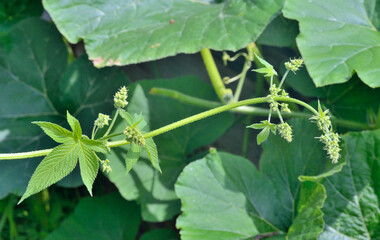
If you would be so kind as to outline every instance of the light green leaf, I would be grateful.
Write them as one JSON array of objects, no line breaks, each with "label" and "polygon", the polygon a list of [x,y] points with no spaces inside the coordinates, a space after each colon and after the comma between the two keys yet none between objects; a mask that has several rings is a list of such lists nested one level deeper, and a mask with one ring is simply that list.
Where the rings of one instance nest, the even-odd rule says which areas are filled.
[{"label": "light green leaf", "polygon": [[74,117],[67,111],[67,121],[69,124],[73,132],[73,135],[74,139],[78,140],[82,138],[82,130],[79,121]]},{"label": "light green leaf", "polygon": [[162,172],[162,171],[159,164],[157,149],[156,145],[153,140],[153,138],[149,138],[145,139],[146,143],[145,147],[149,157],[149,159],[154,168],[156,168],[161,174]]},{"label": "light green leaf", "polygon": [[73,134],[69,130],[65,129],[58,125],[53,123],[37,121],[38,122],[31,122],[41,127],[45,133],[55,141],[59,143],[65,143],[72,142],[73,140]]},{"label": "light green leaf", "polygon": [[128,151],[127,155],[126,156],[126,173],[128,173],[132,168],[138,160],[140,156],[141,148],[141,146],[137,144],[133,143],[131,143],[131,147]]},{"label": "light green leaf", "polygon": [[133,117],[133,127],[137,127],[138,129],[142,130],[147,124],[141,112],[138,114],[135,113]]},{"label": "light green leaf", "polygon": [[138,231],[141,220],[139,206],[134,202],[127,201],[116,194],[111,194],[106,196],[90,198],[89,197],[81,199],[73,214],[62,222],[59,227],[47,236],[46,240],[74,240],[78,239],[115,240],[135,240],[137,236]]},{"label": "light green leaf", "polygon": [[373,4],[366,4],[370,1],[344,0],[330,0],[327,7],[319,1],[309,1],[287,0],[283,10],[285,17],[296,19],[299,23],[301,33],[297,38],[297,43],[308,70],[315,84],[318,86],[347,82],[355,71],[362,81],[371,87],[380,87],[380,82],[378,78],[380,70],[377,63],[380,62],[380,39],[379,26],[374,26],[374,23],[378,20],[375,8],[377,4],[372,0]]},{"label": "light green leaf", "polygon": [[[179,177],[175,186],[176,192],[182,203],[182,214],[177,220],[176,226],[180,229],[181,239],[198,239],[201,235],[203,240],[220,239],[259,239],[263,237],[275,236],[283,238],[290,224],[281,215],[282,204],[275,189],[276,182],[274,182],[264,174],[259,172],[253,164],[241,157],[225,153],[219,153],[212,151],[206,158],[190,163],[183,171]],[[323,223],[322,214],[320,209],[326,196],[323,185],[318,183],[308,182],[301,184],[300,200],[287,208],[297,207],[297,211],[293,209],[294,222],[290,227],[287,239],[314,239],[323,231]],[[302,222],[306,220],[310,221],[307,228],[302,227]],[[311,237],[309,238],[302,238],[302,234]]]},{"label": "light green leaf", "polygon": [[324,219],[326,223],[325,232],[321,235],[320,239],[330,240],[339,238],[344,239],[358,239],[363,240],[376,239],[380,239],[380,174],[380,130],[366,131],[346,134],[343,138],[346,151],[345,157],[347,162],[341,172],[325,179],[323,183],[326,189],[328,197],[323,209],[324,215]]},{"label": "light green leaf", "polygon": [[25,199],[33,194],[37,193],[55,183],[60,180],[64,177],[68,175],[76,166],[78,157],[77,153],[79,149],[75,143],[69,144],[63,144],[54,148],[52,152],[47,155],[38,166],[31,178],[28,184],[26,191],[19,202],[20,203]]},{"label": "light green leaf", "polygon": [[121,3],[116,0],[105,0],[88,2],[84,0],[65,2],[57,0],[43,0],[44,6],[61,32],[72,44],[84,39],[87,52],[96,66],[122,65],[154,60],[181,53],[195,53],[206,47],[218,50],[231,50],[235,51],[246,46],[250,43],[254,42],[272,18],[282,8],[283,0],[265,1],[251,1],[227,0],[222,3],[204,3],[197,1],[169,0],[144,0],[137,3],[133,2]]},{"label": "light green leaf", "polygon": [[81,142],[87,147],[93,151],[98,152],[104,153],[105,154],[109,153],[109,148],[107,146],[105,141],[98,140],[82,139],[81,138]]},{"label": "light green leaf", "polygon": [[78,153],[79,163],[82,180],[91,196],[92,196],[92,186],[94,182],[98,172],[99,166],[99,162],[97,157],[94,151],[89,147],[85,144],[81,143],[78,143]]},{"label": "light green leaf", "polygon": [[297,205],[297,215],[294,220],[288,231],[287,235],[287,239],[317,239],[322,232],[324,228],[323,214],[321,210],[325,201],[326,197],[326,191],[323,185],[317,182],[309,182],[307,181],[302,183],[300,193],[300,199]]},{"label": "light green leaf", "polygon": [[129,126],[133,125],[133,119],[131,115],[126,111],[123,109],[119,109],[119,113],[122,118],[127,121],[127,122]]},{"label": "light green leaf", "polygon": [[259,145],[263,142],[267,140],[268,137],[270,132],[270,128],[269,127],[265,127],[257,136],[257,144]]}]

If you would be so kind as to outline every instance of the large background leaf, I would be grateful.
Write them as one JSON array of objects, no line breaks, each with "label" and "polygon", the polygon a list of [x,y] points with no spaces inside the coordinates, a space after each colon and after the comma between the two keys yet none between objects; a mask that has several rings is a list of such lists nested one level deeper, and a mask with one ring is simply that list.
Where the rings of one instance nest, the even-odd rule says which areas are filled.
[{"label": "large background leaf", "polygon": [[347,150],[346,159],[347,163],[343,168],[341,172],[327,178],[323,182],[326,188],[328,198],[323,208],[326,229],[319,239],[380,239],[380,179],[379,175],[380,165],[380,130],[357,133],[351,133],[344,136],[345,145]]},{"label": "large background leaf", "polygon": [[135,240],[140,223],[139,207],[133,202],[128,202],[116,194],[112,194],[101,197],[89,198],[83,199],[78,205],[73,214],[63,222],[60,227],[59,227],[46,238],[53,240],[59,239],[62,240],[70,240],[91,239],[106,240],[110,239],[115,240]]},{"label": "large background leaf", "polygon": [[380,61],[380,35],[378,23],[378,13],[375,9],[379,3],[374,1],[340,0],[332,0],[327,3],[319,0],[312,1],[286,0],[283,11],[285,16],[299,21],[300,30],[301,34],[297,38],[297,43],[309,72],[317,86],[322,86],[337,83],[346,82],[355,70],[363,82],[372,87],[380,87],[380,81],[378,77],[380,70],[377,63]]},{"label": "large background leaf", "polygon": [[[275,232],[281,234],[291,228],[290,236],[295,236],[307,233],[315,238],[323,229],[322,212],[318,209],[322,206],[325,193],[322,185],[311,183],[301,183],[298,176],[307,175],[301,178],[307,181],[318,181],[339,171],[344,163],[343,159],[338,165],[333,165],[327,157],[322,145],[314,138],[320,134],[316,127],[307,120],[298,119],[290,122],[294,132],[294,140],[290,144],[278,136],[271,135],[267,141],[263,143],[264,151],[260,160],[260,173],[251,165],[240,157],[219,153],[220,159],[211,157],[192,163],[184,169],[176,185],[176,192],[182,201],[182,210],[184,214],[178,219],[177,226],[182,229],[181,234],[184,239],[207,233],[210,239],[223,236],[221,229],[226,230],[227,239],[241,239]],[[310,222],[315,221],[309,228],[303,227],[307,217]],[[232,225],[231,218],[236,222],[239,227]],[[310,216],[316,218],[311,221]],[[312,201],[308,197],[314,197]],[[303,196],[302,191],[306,192]]]},{"label": "large background leaf", "polygon": [[89,1],[83,0],[78,0],[66,2],[57,0],[43,0],[44,6],[51,16],[61,32],[70,42],[75,43],[84,38],[87,52],[96,66],[115,65],[122,65],[152,60],[174,55],[178,53],[194,53],[205,47],[220,50],[236,50],[244,47],[255,40],[264,29],[271,19],[282,7],[283,0],[260,1],[256,0],[227,0],[220,4],[196,1],[172,0],[156,0],[130,1],[120,2],[116,0]]},{"label": "large background leaf", "polygon": [[[51,24],[38,19],[29,19],[18,24],[8,33],[0,37],[0,130],[2,136],[0,147],[0,152],[16,152],[46,148],[52,145],[44,137],[44,133],[31,121],[60,121],[59,115],[50,96],[58,97],[57,92],[57,83],[67,64],[67,53],[61,37]],[[18,194],[23,192],[32,173],[39,162],[37,159],[24,160],[0,161],[0,199],[12,191]]]},{"label": "large background leaf", "polygon": [[[283,218],[278,218],[280,202],[276,194],[274,185],[270,179],[255,168],[253,164],[241,157],[229,154],[213,152],[204,159],[195,162],[186,167],[176,183],[176,192],[182,202],[182,208],[183,214],[177,219],[177,226],[181,231],[181,239],[206,239],[245,239],[262,236],[283,235],[289,227]],[[322,215],[320,209],[326,195],[323,186],[310,182],[302,183],[301,199],[295,224],[292,228],[291,236],[296,237],[308,234],[310,240],[314,238],[323,230]],[[310,224],[305,228],[302,222],[306,220],[313,223],[319,222],[319,224]],[[320,214],[312,214],[318,210]],[[314,198],[310,202],[310,196]]]},{"label": "large background leaf", "polygon": [[[172,218],[175,214],[179,213],[180,203],[174,192],[174,184],[180,172],[190,159],[190,155],[198,148],[211,143],[225,132],[231,125],[233,121],[232,114],[224,113],[217,116],[205,119],[185,126],[153,138],[157,144],[162,174],[154,170],[149,161],[138,161],[129,174],[125,176],[125,168],[124,163],[126,155],[126,149],[116,150],[112,149],[112,153],[109,157],[113,171],[109,175],[111,181],[115,183],[123,197],[129,200],[136,199],[142,204],[142,211],[143,219],[149,221],[161,221]],[[192,106],[183,107],[181,103],[175,100],[157,96],[153,96],[148,93],[152,87],[160,87],[172,89],[199,97],[212,100],[216,99],[215,93],[211,87],[195,77],[185,77],[170,80],[140,81],[141,90],[136,89],[130,102],[129,111],[134,111],[143,112],[145,119],[149,119],[149,128],[152,130],[192,115],[202,111],[203,109]],[[142,152],[142,155],[146,158],[146,153]]]}]

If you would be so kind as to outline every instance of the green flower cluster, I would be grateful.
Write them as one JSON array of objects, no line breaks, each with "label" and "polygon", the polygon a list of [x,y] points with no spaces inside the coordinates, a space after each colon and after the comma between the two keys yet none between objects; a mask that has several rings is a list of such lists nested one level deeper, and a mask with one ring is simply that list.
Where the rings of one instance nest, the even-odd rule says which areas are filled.
[{"label": "green flower cluster", "polygon": [[292,129],[288,123],[284,122],[282,123],[277,125],[277,129],[283,139],[284,138],[287,142],[291,143],[293,138],[292,133]]},{"label": "green flower cluster", "polygon": [[132,143],[135,143],[141,146],[145,146],[145,139],[143,135],[137,128],[133,128],[129,126],[127,126],[124,131],[123,133],[126,135],[126,140]]},{"label": "green flower cluster", "polygon": [[105,160],[100,160],[100,164],[101,162],[103,172],[104,172],[108,173],[112,171],[111,165],[110,167],[109,164],[109,160],[107,159]]},{"label": "green flower cluster", "polygon": [[110,115],[106,115],[101,113],[100,113],[99,112],[98,117],[95,121],[94,125],[98,127],[98,128],[102,128],[106,125],[108,125],[108,122],[112,119],[108,116]]},{"label": "green flower cluster", "polygon": [[316,122],[318,127],[323,133],[320,137],[318,137],[320,141],[324,144],[325,144],[324,148],[327,152],[329,156],[329,157],[332,161],[332,163],[337,163],[340,156],[339,151],[340,153],[339,140],[340,142],[339,137],[340,138],[338,134],[333,132],[330,117],[328,114],[328,110],[324,111],[322,109],[320,105],[320,103],[318,103],[318,105],[319,115],[314,116],[309,119],[312,120]]},{"label": "green flower cluster", "polygon": [[290,62],[286,62],[285,65],[285,66],[287,70],[291,70],[293,72],[297,71],[301,67],[303,63],[303,59],[292,59],[294,60],[290,60]]},{"label": "green flower cluster", "polygon": [[280,96],[285,97],[289,97],[289,94],[284,90],[280,88],[279,88],[274,84],[272,84],[269,90],[270,91],[270,95],[268,96],[269,100],[268,101],[270,104],[270,108],[275,112],[279,110],[279,106],[281,107],[281,111],[290,113],[290,110],[287,103],[283,103],[279,104],[278,102],[274,100],[274,97]]},{"label": "green flower cluster", "polygon": [[114,99],[114,106],[117,108],[124,108],[129,103],[126,100],[128,96],[127,93],[127,88],[124,86],[115,94]]}]

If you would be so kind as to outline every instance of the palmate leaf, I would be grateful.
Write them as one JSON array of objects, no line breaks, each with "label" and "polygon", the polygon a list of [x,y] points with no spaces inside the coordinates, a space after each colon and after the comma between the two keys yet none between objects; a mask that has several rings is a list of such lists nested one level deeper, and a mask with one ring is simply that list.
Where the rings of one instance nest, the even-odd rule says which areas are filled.
[{"label": "palmate leaf", "polygon": [[253,0],[248,1],[234,0],[227,0],[220,3],[207,3],[199,1],[167,0],[153,0],[131,1],[105,0],[95,1],[77,0],[68,2],[57,0],[44,0],[43,4],[62,34],[72,43],[77,43],[80,38],[84,40],[87,52],[96,66],[122,65],[154,60],[181,53],[194,53],[206,47],[218,50],[231,50],[235,51],[246,46],[250,43],[254,42],[270,21],[281,9],[284,0],[263,1]]},{"label": "palmate leaf", "polygon": [[46,156],[39,165],[33,174],[28,184],[26,191],[19,202],[20,203],[25,199],[30,196],[46,188],[60,180],[71,172],[75,167],[77,163],[78,153],[78,145],[72,139],[72,142],[63,144],[53,149],[53,151]]}]

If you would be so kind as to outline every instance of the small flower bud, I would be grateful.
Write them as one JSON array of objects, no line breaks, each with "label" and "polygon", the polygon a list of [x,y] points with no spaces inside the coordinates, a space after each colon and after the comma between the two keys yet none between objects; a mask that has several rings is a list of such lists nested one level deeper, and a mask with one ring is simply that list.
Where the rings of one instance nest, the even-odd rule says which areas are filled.
[{"label": "small flower bud", "polygon": [[290,62],[286,62],[285,65],[286,69],[289,70],[293,71],[294,72],[298,70],[299,70],[299,69],[302,65],[303,64],[303,60],[301,59],[292,59],[294,60],[290,60]]},{"label": "small flower bud", "polygon": [[284,138],[286,141],[291,142],[292,142],[292,130],[289,124],[287,123],[282,123],[277,125],[277,128],[282,138]]},{"label": "small flower bud", "polygon": [[145,146],[145,139],[141,132],[136,128],[132,128],[128,126],[127,126],[124,131],[123,133],[125,134],[126,138],[129,142],[132,142],[137,144],[141,146]]},{"label": "small flower bud", "polygon": [[109,160],[107,159],[105,160],[100,160],[102,167],[103,172],[106,172],[107,174],[112,171],[111,165],[110,167],[109,164]]},{"label": "small flower bud", "polygon": [[103,128],[106,125],[108,125],[108,122],[112,119],[107,115],[99,113],[98,118],[96,119],[94,124],[99,128]]},{"label": "small flower bud", "polygon": [[288,104],[284,103],[281,103],[281,110],[282,112],[291,113],[290,108],[289,110]]},{"label": "small flower bud", "polygon": [[128,95],[127,94],[127,90],[125,86],[124,86],[115,94],[114,99],[114,105],[117,109],[118,107],[123,108],[129,103],[126,100]]}]

